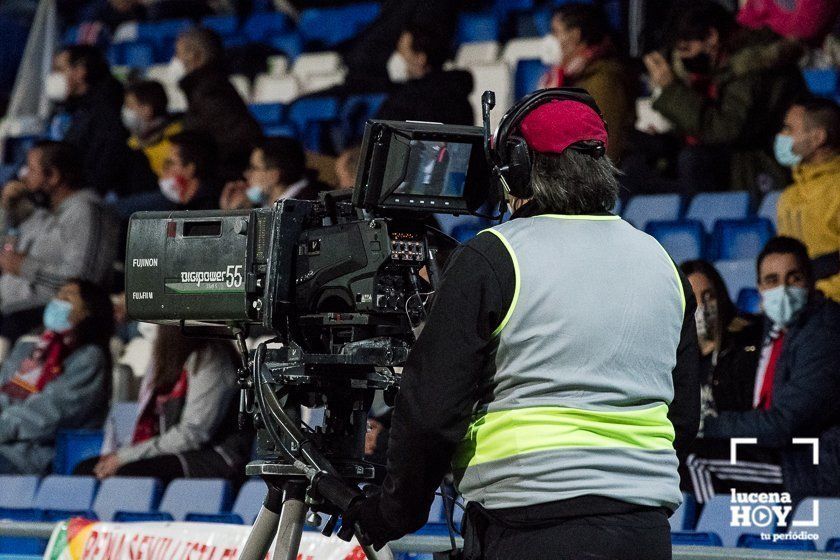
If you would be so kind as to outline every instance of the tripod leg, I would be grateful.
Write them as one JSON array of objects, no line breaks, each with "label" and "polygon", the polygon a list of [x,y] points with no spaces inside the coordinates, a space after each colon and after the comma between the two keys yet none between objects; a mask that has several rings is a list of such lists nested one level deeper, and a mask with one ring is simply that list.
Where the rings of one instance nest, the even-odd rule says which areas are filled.
[{"label": "tripod leg", "polygon": [[296,560],[298,554],[307,508],[304,501],[307,487],[306,482],[298,480],[289,480],[284,485],[282,509],[280,516],[278,533],[274,551],[273,560]]},{"label": "tripod leg", "polygon": [[268,493],[251,530],[238,560],[264,560],[266,555],[277,532],[282,504],[283,495],[280,489],[269,483],[268,488]]}]

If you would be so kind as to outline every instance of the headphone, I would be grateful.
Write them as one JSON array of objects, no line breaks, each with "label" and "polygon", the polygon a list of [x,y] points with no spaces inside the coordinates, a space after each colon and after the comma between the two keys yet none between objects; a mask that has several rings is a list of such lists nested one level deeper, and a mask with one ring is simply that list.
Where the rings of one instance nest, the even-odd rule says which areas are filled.
[{"label": "headphone", "polygon": [[[594,99],[586,90],[579,88],[548,88],[531,93],[512,107],[504,114],[494,135],[492,144],[487,149],[493,171],[499,185],[506,193],[517,198],[526,199],[533,195],[531,184],[531,165],[533,160],[532,151],[520,133],[520,126],[527,115],[539,106],[555,100],[567,100],[583,103],[595,111],[606,125],[601,112]],[[603,142],[593,140],[576,142],[567,148],[598,158],[605,156],[606,148]],[[489,109],[485,113],[485,129],[489,137]],[[494,104],[494,96],[490,96],[488,104]]]}]

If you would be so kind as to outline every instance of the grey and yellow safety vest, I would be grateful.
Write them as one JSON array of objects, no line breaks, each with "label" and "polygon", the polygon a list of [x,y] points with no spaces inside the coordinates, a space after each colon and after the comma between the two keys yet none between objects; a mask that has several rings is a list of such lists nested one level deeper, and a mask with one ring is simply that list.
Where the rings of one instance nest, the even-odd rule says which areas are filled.
[{"label": "grey and yellow safety vest", "polygon": [[508,251],[516,274],[513,300],[492,336],[496,338],[487,363],[486,389],[452,462],[461,494],[489,509],[520,507],[589,495],[606,496],[633,504],[676,508],[681,501],[674,427],[668,417],[668,408],[674,396],[673,374],[685,316],[686,294],[674,263],[657,241],[615,216],[544,215],[513,220],[480,233],[497,237]]}]

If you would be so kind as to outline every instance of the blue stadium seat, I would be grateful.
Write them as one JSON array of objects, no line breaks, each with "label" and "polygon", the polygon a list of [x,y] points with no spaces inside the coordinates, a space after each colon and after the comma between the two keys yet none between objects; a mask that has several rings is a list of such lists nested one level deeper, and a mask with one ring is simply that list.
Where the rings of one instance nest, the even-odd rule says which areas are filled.
[{"label": "blue stadium seat", "polygon": [[683,492],[682,497],[682,503],[669,519],[672,532],[678,532],[693,529],[695,511],[696,507],[696,503],[693,497],[689,494]]},{"label": "blue stadium seat", "polygon": [[742,220],[720,220],[716,222],[713,235],[714,259],[732,260],[737,259],[752,259],[756,258],[764,246],[774,236],[774,228],[772,223],[764,218],[753,218]]},{"label": "blue stadium seat", "polygon": [[682,202],[679,194],[655,194],[653,195],[638,195],[631,198],[627,203],[622,213],[622,217],[639,229],[644,230],[650,221],[673,221],[678,220]]},{"label": "blue stadium seat", "polygon": [[273,36],[269,39],[270,46],[286,55],[290,62],[297,58],[303,51],[303,41],[300,35],[296,32],[287,33]]},{"label": "blue stadium seat", "polygon": [[541,9],[529,14],[522,14],[517,16],[515,25],[517,37],[539,37],[545,35],[550,32],[551,11],[547,9]]},{"label": "blue stadium seat", "polygon": [[498,20],[504,22],[511,13],[520,12],[526,12],[530,11],[534,8],[535,0],[495,0],[493,4],[493,10]]},{"label": "blue stadium seat", "polygon": [[738,294],[736,305],[739,311],[746,313],[757,314],[761,312],[760,306],[761,302],[761,296],[757,289],[753,288],[742,288]]},{"label": "blue stadium seat", "polygon": [[293,124],[280,124],[276,125],[263,126],[263,132],[266,137],[273,138],[283,137],[290,138],[297,138],[297,131]]},{"label": "blue stadium seat", "polygon": [[833,97],[840,91],[839,84],[840,71],[834,68],[820,69],[811,68],[803,70],[803,75],[810,92],[818,96]]},{"label": "blue stadium seat", "polygon": [[134,512],[118,511],[113,516],[113,521],[122,523],[139,522],[166,521],[175,521],[174,517],[169,512]]},{"label": "blue stadium seat", "polygon": [[[716,495],[706,504],[698,520],[697,527],[697,532],[709,532],[717,534],[721,539],[723,546],[732,547],[736,545],[741,534],[749,531],[744,528],[730,525],[732,524],[731,498],[729,494],[724,495]],[[773,528],[771,525],[763,529],[768,532],[772,532]]]},{"label": "blue stadium seat", "polygon": [[721,260],[714,263],[715,268],[718,270],[727,287],[731,300],[736,301],[741,290],[745,288],[754,288],[756,284],[755,260]]},{"label": "blue stadium seat", "polygon": [[4,185],[16,176],[18,168],[18,165],[8,164],[10,165],[0,165],[0,185]]},{"label": "blue stadium seat", "polygon": [[427,523],[445,523],[445,515],[444,504],[442,496],[436,494],[435,496],[428,515]]},{"label": "blue stadium seat", "polygon": [[155,52],[154,45],[146,40],[138,40],[134,41],[114,44],[108,49],[108,59],[111,64],[116,65],[124,65],[136,68],[145,68],[155,63]]},{"label": "blue stadium seat", "polygon": [[239,491],[231,511],[239,516],[245,524],[250,525],[254,522],[267,494],[267,488],[265,483],[261,480],[248,480]]},{"label": "blue stadium seat", "polygon": [[131,478],[127,477],[112,477],[106,479],[102,482],[92,508],[100,521],[111,521],[117,511],[138,512],[147,512],[155,510],[161,493],[161,485],[157,479],[142,477]]},{"label": "blue stadium seat", "polygon": [[366,121],[374,116],[387,97],[387,94],[381,93],[373,93],[369,94],[353,95],[347,98],[341,106],[339,119],[341,123],[341,136],[343,146],[348,146],[359,143],[362,138]]},{"label": "blue stadium seat", "polygon": [[[0,554],[28,555],[42,555],[48,543],[47,539],[42,539],[21,537],[0,537]],[[39,510],[29,509],[14,509],[10,510],[0,509],[0,519],[4,520],[26,522],[41,522],[45,521],[43,512]]]},{"label": "blue stadium seat", "polygon": [[750,200],[748,192],[743,191],[729,192],[700,193],[694,196],[688,207],[685,217],[692,220],[698,220],[702,222],[706,231],[711,232],[716,221],[722,219],[742,219],[748,217]]},{"label": "blue stadium seat", "polygon": [[671,541],[673,546],[714,546],[718,547],[722,545],[721,539],[717,534],[709,532],[681,531],[681,532],[671,532]]},{"label": "blue stadium seat", "polygon": [[818,550],[826,546],[826,550],[840,551],[840,542],[832,543],[830,542],[840,536],[840,498],[804,498],[797,506],[791,517],[791,521],[812,521],[815,516],[814,508],[815,500],[819,501],[819,527],[806,529],[810,532],[818,534],[819,538],[814,542]]},{"label": "blue stadium seat", "polygon": [[704,253],[704,236],[702,224],[694,220],[683,220],[679,221],[650,221],[644,231],[657,239],[674,261],[678,265],[685,261],[701,258]]},{"label": "blue stadium seat", "polygon": [[515,73],[514,84],[514,93],[517,100],[538,89],[539,83],[543,75],[547,71],[547,67],[538,59],[524,59],[518,61]]},{"label": "blue stadium seat", "polygon": [[289,107],[288,120],[294,124],[306,149],[311,151],[320,152],[320,145],[322,130],[322,124],[335,122],[338,118],[338,100],[334,97],[314,97],[297,100]]},{"label": "blue stadium seat", "polygon": [[37,490],[39,480],[37,476],[31,475],[4,475],[0,477],[0,509],[13,508],[24,509],[32,507]]},{"label": "blue stadium seat", "polygon": [[188,513],[209,514],[215,514],[227,511],[230,504],[231,490],[229,481],[221,479],[176,479],[171,482],[166,489],[159,507],[159,511],[171,514],[175,520],[182,521]]},{"label": "blue stadium seat", "polygon": [[83,460],[99,455],[103,440],[103,432],[99,430],[63,430],[58,432],[56,439],[55,453],[52,471],[56,474],[67,475],[71,474],[76,465]]},{"label": "blue stadium seat", "polygon": [[155,63],[161,63],[167,62],[173,57],[175,40],[180,33],[190,27],[193,23],[188,19],[173,19],[156,22],[145,22],[137,24],[137,39],[148,43],[154,46],[155,56]]},{"label": "blue stadium seat", "polygon": [[485,41],[499,41],[499,25],[495,16],[491,13],[462,13],[458,22],[457,36],[457,44]]},{"label": "blue stadium seat", "polygon": [[356,36],[378,16],[380,8],[378,3],[366,3],[362,4],[354,4],[332,8],[313,8],[302,10],[298,22],[298,29],[307,45],[311,44],[320,47],[330,47]]},{"label": "blue stadium seat", "polygon": [[238,24],[236,15],[217,15],[204,17],[201,21],[201,25],[206,28],[211,29],[223,37],[234,35],[237,31]]},{"label": "blue stadium seat", "polygon": [[248,18],[242,27],[242,33],[250,42],[262,42],[268,39],[272,36],[283,33],[289,29],[289,17],[282,13],[255,13]]},{"label": "blue stadium seat", "polygon": [[774,542],[771,540],[763,540],[759,534],[745,534],[740,536],[737,543],[737,547],[744,548],[770,550],[816,551],[816,547],[813,541],[805,540],[781,540]]},{"label": "blue stadium seat", "polygon": [[264,126],[271,125],[277,125],[283,122],[285,106],[283,104],[275,103],[263,103],[259,104],[250,104],[249,109],[251,113],[260,124]]},{"label": "blue stadium seat", "polygon": [[96,490],[97,482],[95,478],[84,476],[50,475],[43,479],[33,502],[33,507],[48,512],[86,512],[90,510]]},{"label": "blue stadium seat", "polygon": [[756,213],[758,217],[769,219],[773,224],[774,228],[777,227],[777,207],[779,198],[782,192],[781,190],[769,192],[764,196],[760,204]]},{"label": "blue stadium seat", "polygon": [[828,540],[825,550],[827,552],[840,552],[840,537],[836,537]]},{"label": "blue stadium seat", "polygon": [[14,136],[6,139],[5,154],[2,154],[2,161],[15,166],[15,172],[17,167],[25,162],[27,154],[34,145],[38,138],[37,136]]},{"label": "blue stadium seat", "polygon": [[194,513],[188,513],[184,520],[190,522],[215,523],[226,524],[243,525],[244,521],[240,515],[233,513],[203,514]]}]

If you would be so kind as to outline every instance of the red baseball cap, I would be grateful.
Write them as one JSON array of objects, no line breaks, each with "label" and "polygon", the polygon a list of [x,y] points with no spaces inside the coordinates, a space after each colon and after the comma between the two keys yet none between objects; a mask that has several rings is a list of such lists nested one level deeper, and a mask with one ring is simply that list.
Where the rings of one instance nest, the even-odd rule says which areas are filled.
[{"label": "red baseball cap", "polygon": [[582,141],[600,141],[606,148],[608,136],[604,122],[597,112],[587,105],[579,101],[555,99],[541,105],[526,115],[520,126],[520,134],[534,151],[541,153],[561,153],[574,143]]}]

